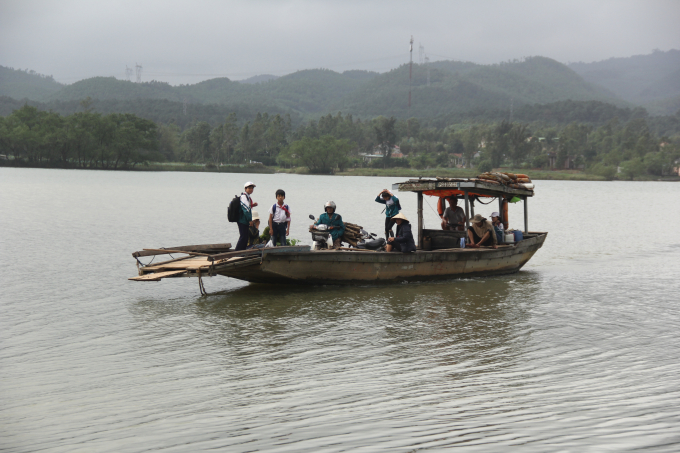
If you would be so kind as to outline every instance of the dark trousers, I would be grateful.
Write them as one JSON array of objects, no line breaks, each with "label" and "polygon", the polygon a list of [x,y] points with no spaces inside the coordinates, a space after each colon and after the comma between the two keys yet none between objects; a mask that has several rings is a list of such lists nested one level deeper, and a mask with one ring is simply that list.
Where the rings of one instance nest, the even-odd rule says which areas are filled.
[{"label": "dark trousers", "polygon": [[239,230],[239,239],[236,246],[235,251],[245,250],[246,249],[249,237],[249,225],[241,223],[242,222],[237,222]]},{"label": "dark trousers", "polygon": [[394,237],[394,232],[393,234],[392,228],[396,222],[394,221],[392,217],[386,217],[385,222],[385,230],[386,240],[390,237]]},{"label": "dark trousers", "polygon": [[470,228],[468,231],[472,233],[473,238],[474,242],[481,246],[482,245],[493,245],[493,240],[491,236],[489,234],[489,237],[484,241],[485,242],[480,244],[479,242],[481,239],[481,237],[477,235],[474,229]]},{"label": "dark trousers", "polygon": [[273,222],[273,231],[271,235],[272,240],[275,247],[278,241],[281,246],[286,246],[286,236],[287,222],[279,223]]}]

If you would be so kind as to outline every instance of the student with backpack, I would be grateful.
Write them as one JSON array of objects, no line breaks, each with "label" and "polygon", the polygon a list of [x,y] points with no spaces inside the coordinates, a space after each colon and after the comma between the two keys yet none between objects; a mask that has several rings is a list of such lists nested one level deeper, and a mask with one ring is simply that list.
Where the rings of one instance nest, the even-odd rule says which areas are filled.
[{"label": "student with backpack", "polygon": [[291,220],[290,213],[290,209],[288,205],[284,204],[285,196],[285,191],[278,189],[275,194],[277,201],[269,210],[269,224],[272,241],[274,246],[279,242],[281,246],[286,246],[286,236],[288,236],[290,231],[290,224]]},{"label": "student with backpack", "polygon": [[[245,250],[247,246],[249,237],[249,227],[253,226],[252,213],[252,208],[257,206],[259,204],[252,201],[251,196],[256,186],[253,182],[249,181],[244,184],[244,191],[239,198],[234,198],[229,206],[228,216],[230,221],[235,217],[238,211],[238,218],[237,223],[239,230],[239,239],[236,246],[235,251]],[[238,200],[239,206],[240,209],[236,210],[236,200]]]},{"label": "student with backpack", "polygon": [[384,190],[379,193],[375,200],[377,202],[386,205],[385,212],[386,216],[385,223],[385,229],[386,241],[391,237],[395,237],[392,228],[395,223],[393,219],[402,209],[398,198],[385,188]]}]

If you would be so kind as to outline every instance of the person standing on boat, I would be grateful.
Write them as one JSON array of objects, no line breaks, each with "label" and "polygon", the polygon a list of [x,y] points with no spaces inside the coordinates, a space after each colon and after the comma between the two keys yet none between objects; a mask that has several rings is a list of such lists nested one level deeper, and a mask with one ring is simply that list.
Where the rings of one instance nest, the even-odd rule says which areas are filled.
[{"label": "person standing on boat", "polygon": [[244,184],[244,192],[240,195],[241,214],[237,223],[239,230],[239,239],[236,246],[235,251],[245,250],[247,246],[249,237],[249,227],[253,226],[252,215],[252,208],[257,206],[259,204],[252,201],[251,196],[256,186],[253,182],[249,181]]},{"label": "person standing on boat", "polygon": [[341,245],[341,238],[345,231],[345,226],[340,215],[335,213],[336,205],[333,201],[329,201],[324,205],[325,213],[321,214],[318,220],[310,228],[320,224],[327,225],[333,241],[333,249],[338,249]]},{"label": "person standing on boat", "polygon": [[394,235],[392,228],[395,223],[393,219],[401,210],[399,199],[387,189],[383,189],[378,195],[375,200],[377,202],[386,205],[385,211],[386,215],[385,224],[385,236],[387,240]]},{"label": "person standing on boat", "polygon": [[284,204],[285,196],[285,191],[278,189],[275,194],[277,201],[269,211],[269,220],[270,232],[274,247],[279,242],[280,246],[285,246],[287,242],[286,238],[289,234],[290,230],[291,215],[289,206]]},{"label": "person standing on boat", "polygon": [[442,215],[442,221],[441,226],[443,230],[448,230],[463,231],[466,219],[465,211],[461,207],[457,206],[458,200],[454,195],[447,198],[450,207],[447,207]]},{"label": "person standing on boat", "polygon": [[492,224],[480,214],[476,214],[471,221],[471,227],[468,231],[469,246],[468,244],[467,247],[474,248],[478,248],[481,246],[490,246],[496,249],[497,247],[497,238]]},{"label": "person standing on boat", "polygon": [[500,218],[499,212],[493,212],[491,215],[492,220],[491,222],[494,228],[497,238],[497,243],[501,243],[504,242],[504,225]]},{"label": "person standing on boat", "polygon": [[414,240],[410,223],[403,213],[399,213],[393,217],[393,219],[397,225],[396,236],[387,239],[386,251],[389,252],[394,251],[406,253],[416,251],[415,241]]}]

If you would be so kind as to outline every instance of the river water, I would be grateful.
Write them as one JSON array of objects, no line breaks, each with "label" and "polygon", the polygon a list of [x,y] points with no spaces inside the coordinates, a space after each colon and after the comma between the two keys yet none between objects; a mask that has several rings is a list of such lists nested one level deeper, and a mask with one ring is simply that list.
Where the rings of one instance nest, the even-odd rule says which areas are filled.
[{"label": "river water", "polygon": [[[326,200],[333,199],[344,218],[380,234],[383,222],[382,206],[372,201],[380,190],[406,178],[82,171],[0,168],[0,262],[2,269],[0,359],[0,450],[9,452],[278,451],[312,452],[359,451],[509,451],[616,451],[648,448],[654,451],[680,450],[680,183],[536,181],[536,196],[529,201],[530,230],[550,232],[544,246],[519,273],[507,276],[407,285],[347,287],[295,287],[255,285],[221,277],[204,280],[209,295],[201,298],[195,278],[142,283],[126,281],[137,273],[131,252],[145,248],[236,241],[237,229],[226,221],[226,205],[248,179],[258,184],[254,196],[262,213],[275,201],[274,190],[284,188],[293,214],[292,236],[309,244],[307,214],[319,215]],[[415,218],[415,194],[399,194],[406,216]],[[427,228],[437,226],[434,199],[425,204]],[[521,227],[521,206],[511,206],[510,226]],[[477,210],[489,215],[492,205]]]}]

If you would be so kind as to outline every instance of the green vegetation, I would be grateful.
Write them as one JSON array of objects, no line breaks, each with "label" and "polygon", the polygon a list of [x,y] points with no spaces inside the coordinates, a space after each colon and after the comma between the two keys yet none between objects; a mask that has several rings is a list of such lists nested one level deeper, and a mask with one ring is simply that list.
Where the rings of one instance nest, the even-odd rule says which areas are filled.
[{"label": "green vegetation", "polygon": [[3,164],[69,167],[77,168],[131,169],[142,163],[145,169],[195,171],[274,171],[269,166],[280,165],[280,171],[324,174],[391,175],[470,176],[501,167],[510,167],[539,179],[641,179],[668,176],[680,161],[680,117],[671,117],[666,120],[675,133],[673,137],[656,135],[645,118],[633,118],[626,122],[613,119],[600,126],[574,122],[564,126],[504,121],[470,125],[427,126],[415,118],[407,120],[379,116],[369,121],[356,120],[350,115],[329,115],[293,127],[289,116],[259,114],[243,125],[233,112],[215,127],[204,121],[195,122],[183,130],[173,124],[157,124],[132,114],[101,114],[92,112],[90,99],[81,103],[82,112],[63,117],[55,113],[42,111],[27,105],[0,119],[0,152],[14,157]]},{"label": "green vegetation", "polygon": [[39,74],[31,70],[21,70],[0,66],[0,96],[10,96],[16,99],[30,99],[38,101],[43,101],[48,99],[64,88],[64,86],[54,80],[52,76],[47,76]]},{"label": "green vegetation", "polygon": [[87,111],[64,117],[52,112],[40,111],[34,107],[25,106],[4,118],[0,118],[0,148],[3,153],[13,156],[15,165],[51,166],[55,167],[76,168],[124,169],[133,168],[140,163],[163,158],[158,152],[158,136],[156,124],[131,114],[119,114],[103,115]]},{"label": "green vegetation", "polygon": [[[510,167],[535,178],[642,179],[670,176],[680,157],[680,113],[651,117],[646,110],[615,98],[612,93],[584,80],[573,69],[547,58],[534,57],[493,66],[451,61],[413,66],[412,109],[405,108],[409,90],[409,68],[405,65],[383,74],[364,71],[303,70],[283,77],[265,76],[241,83],[223,77],[191,85],[172,86],[161,82],[134,83],[100,76],[63,87],[46,76],[0,67],[8,77],[0,81],[0,96],[0,112],[0,153],[10,157],[0,164],[92,168],[200,171],[272,171],[275,165],[281,171],[324,174],[455,175],[473,176],[481,171]],[[671,53],[663,54],[663,69],[647,92],[658,106],[679,105],[680,95],[662,97],[665,91],[674,92],[678,80]],[[34,100],[17,101],[18,93]]]}]

